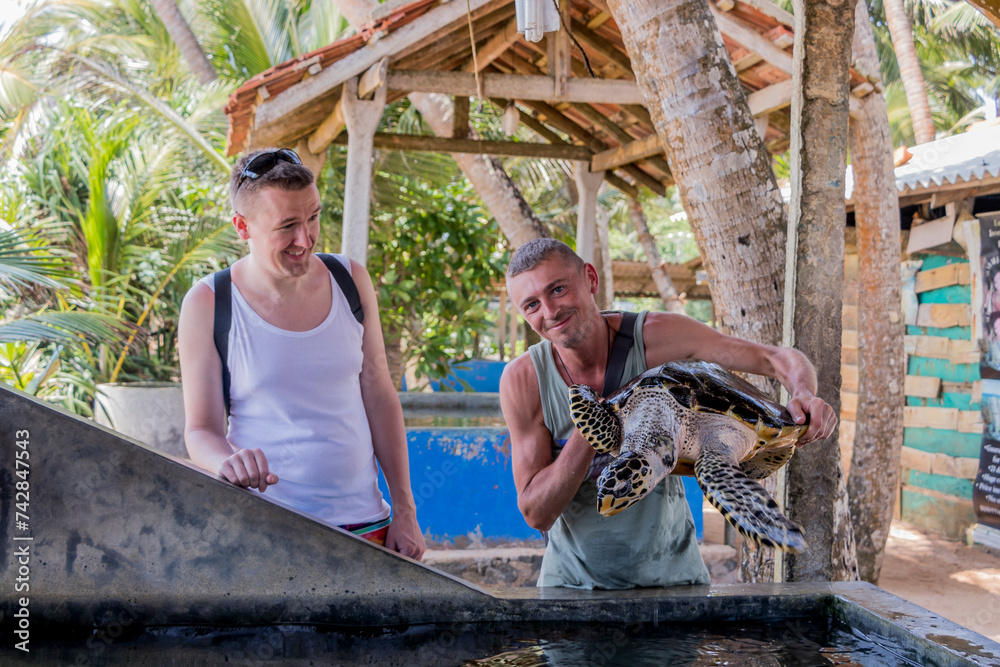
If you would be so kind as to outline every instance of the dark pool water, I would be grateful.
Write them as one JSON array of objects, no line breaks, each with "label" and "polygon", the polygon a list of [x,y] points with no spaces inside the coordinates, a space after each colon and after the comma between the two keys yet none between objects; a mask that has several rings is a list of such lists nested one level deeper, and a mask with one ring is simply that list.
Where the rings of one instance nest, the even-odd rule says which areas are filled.
[{"label": "dark pool water", "polygon": [[710,625],[660,624],[607,625],[588,623],[566,624],[462,624],[358,629],[291,626],[244,628],[150,628],[131,636],[100,633],[71,641],[55,637],[33,640],[31,663],[69,665],[264,665],[269,664],[406,666],[410,665],[605,666],[634,667],[638,665],[684,666],[732,665],[737,667],[849,665],[933,666],[933,660],[902,648],[890,638],[865,634],[828,618],[802,618],[752,622],[719,623]]}]

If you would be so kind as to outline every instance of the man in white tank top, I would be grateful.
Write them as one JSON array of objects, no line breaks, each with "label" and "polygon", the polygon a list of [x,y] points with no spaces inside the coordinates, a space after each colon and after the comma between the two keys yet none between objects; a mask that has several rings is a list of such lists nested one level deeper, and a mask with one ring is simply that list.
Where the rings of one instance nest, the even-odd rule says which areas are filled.
[{"label": "man in white tank top", "polygon": [[[540,376],[528,351],[506,366],[500,384],[501,407],[511,435],[513,473],[520,509],[529,526],[551,534],[541,573],[553,572],[551,585],[585,588],[620,588],[662,584],[627,579],[627,573],[638,570],[636,559],[666,558],[666,562],[687,558],[677,544],[646,545],[641,554],[626,540],[597,539],[590,531],[608,531],[606,523],[580,521],[582,513],[597,513],[595,506],[571,507],[585,487],[596,452],[574,427],[566,438],[551,432],[545,422],[553,423],[554,416],[544,413],[543,402],[569,415],[568,386],[576,383],[602,389],[612,343],[623,318],[618,313],[601,314],[594,299],[598,289],[598,273],[563,243],[550,239],[535,239],[521,246],[513,255],[507,273],[507,288],[511,299],[529,325],[552,346],[547,358],[538,359],[543,369],[561,376],[561,382]],[[730,369],[775,377],[789,390],[788,410],[799,424],[809,416],[810,424],[799,445],[831,436],[838,419],[830,405],[815,395],[818,381],[810,361],[798,350],[761,345],[722,334],[691,318],[673,313],[650,313],[646,316],[636,337],[644,342],[645,366],[649,368],[674,360],[691,358],[714,362]],[[582,563],[579,553],[600,552],[601,563]],[[598,571],[614,571],[615,577],[602,577]],[[586,550],[587,540],[601,542]],[[686,583],[698,583],[694,575]]]},{"label": "man in white tank top", "polygon": [[[373,283],[363,266],[342,256],[336,257],[350,272],[360,297],[364,323],[359,323],[326,265],[313,253],[319,234],[321,199],[312,174],[292,151],[268,149],[250,153],[236,163],[229,182],[234,226],[250,252],[231,267],[232,313],[227,360],[221,360],[213,339],[215,295],[213,275],[195,284],[185,298],[180,315],[179,344],[186,416],[185,439],[192,461],[237,485],[250,488],[417,560],[425,549],[411,490],[402,409],[388,370]],[[393,502],[392,513],[377,486],[378,465],[382,468]],[[229,417],[225,412],[223,393],[223,362],[231,374]]]}]

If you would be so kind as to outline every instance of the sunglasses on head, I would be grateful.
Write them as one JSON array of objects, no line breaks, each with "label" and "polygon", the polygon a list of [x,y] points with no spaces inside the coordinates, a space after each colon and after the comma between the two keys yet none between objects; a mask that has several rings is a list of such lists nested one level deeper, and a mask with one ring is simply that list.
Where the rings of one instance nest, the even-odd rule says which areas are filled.
[{"label": "sunglasses on head", "polygon": [[244,181],[248,179],[255,180],[264,175],[274,168],[277,163],[282,161],[298,165],[302,164],[301,160],[295,152],[289,149],[282,148],[275,151],[266,152],[259,155],[248,162],[242,170],[236,191],[238,192]]}]

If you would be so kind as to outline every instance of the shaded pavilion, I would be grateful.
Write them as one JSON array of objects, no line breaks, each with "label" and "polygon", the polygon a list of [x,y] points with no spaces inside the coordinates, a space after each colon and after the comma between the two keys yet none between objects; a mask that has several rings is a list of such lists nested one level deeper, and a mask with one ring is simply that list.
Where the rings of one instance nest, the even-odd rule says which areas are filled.
[{"label": "shaded pavilion", "polygon": [[[634,199],[643,186],[662,196],[674,181],[639,88],[618,27],[603,0],[574,0],[562,3],[563,28],[532,44],[517,31],[514,3],[509,0],[471,0],[465,3],[420,0],[381,5],[357,34],[277,66],[250,79],[232,95],[226,109],[229,120],[227,155],[269,145],[295,147],[311,167],[321,166],[330,144],[348,145],[343,252],[364,263],[367,244],[372,148],[563,159],[574,161],[580,196],[577,248],[583,258],[593,262],[596,196],[603,180]],[[789,144],[792,85],[792,16],[766,0],[709,2],[766,148],[772,153],[784,152]],[[444,94],[453,99],[453,131],[450,137],[375,132],[384,105],[412,92]],[[485,98],[502,110],[513,104],[520,122],[537,134],[538,142],[486,141],[470,135],[468,123],[469,98]],[[865,97],[879,85],[852,69],[852,98]]]}]

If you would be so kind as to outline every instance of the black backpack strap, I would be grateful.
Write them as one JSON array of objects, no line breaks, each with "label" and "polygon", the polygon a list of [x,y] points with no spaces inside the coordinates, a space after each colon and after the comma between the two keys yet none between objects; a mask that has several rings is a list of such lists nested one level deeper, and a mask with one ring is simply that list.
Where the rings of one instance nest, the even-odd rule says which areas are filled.
[{"label": "black backpack strap", "polygon": [[358,291],[352,277],[347,269],[334,255],[322,253],[317,253],[317,256],[322,260],[334,277],[338,285],[345,296],[349,304],[353,315],[359,323],[363,323],[363,312]]},{"label": "black backpack strap", "polygon": [[628,353],[634,341],[634,331],[638,313],[630,312],[623,312],[620,326],[615,338],[608,362],[605,374],[605,379],[602,395],[605,398],[620,387]]},{"label": "black backpack strap", "polygon": [[227,268],[214,274],[215,297],[213,331],[214,342],[222,363],[222,372],[223,394],[225,409],[228,416],[230,409],[230,392],[231,378],[228,363],[228,340],[231,323],[231,269]]}]

